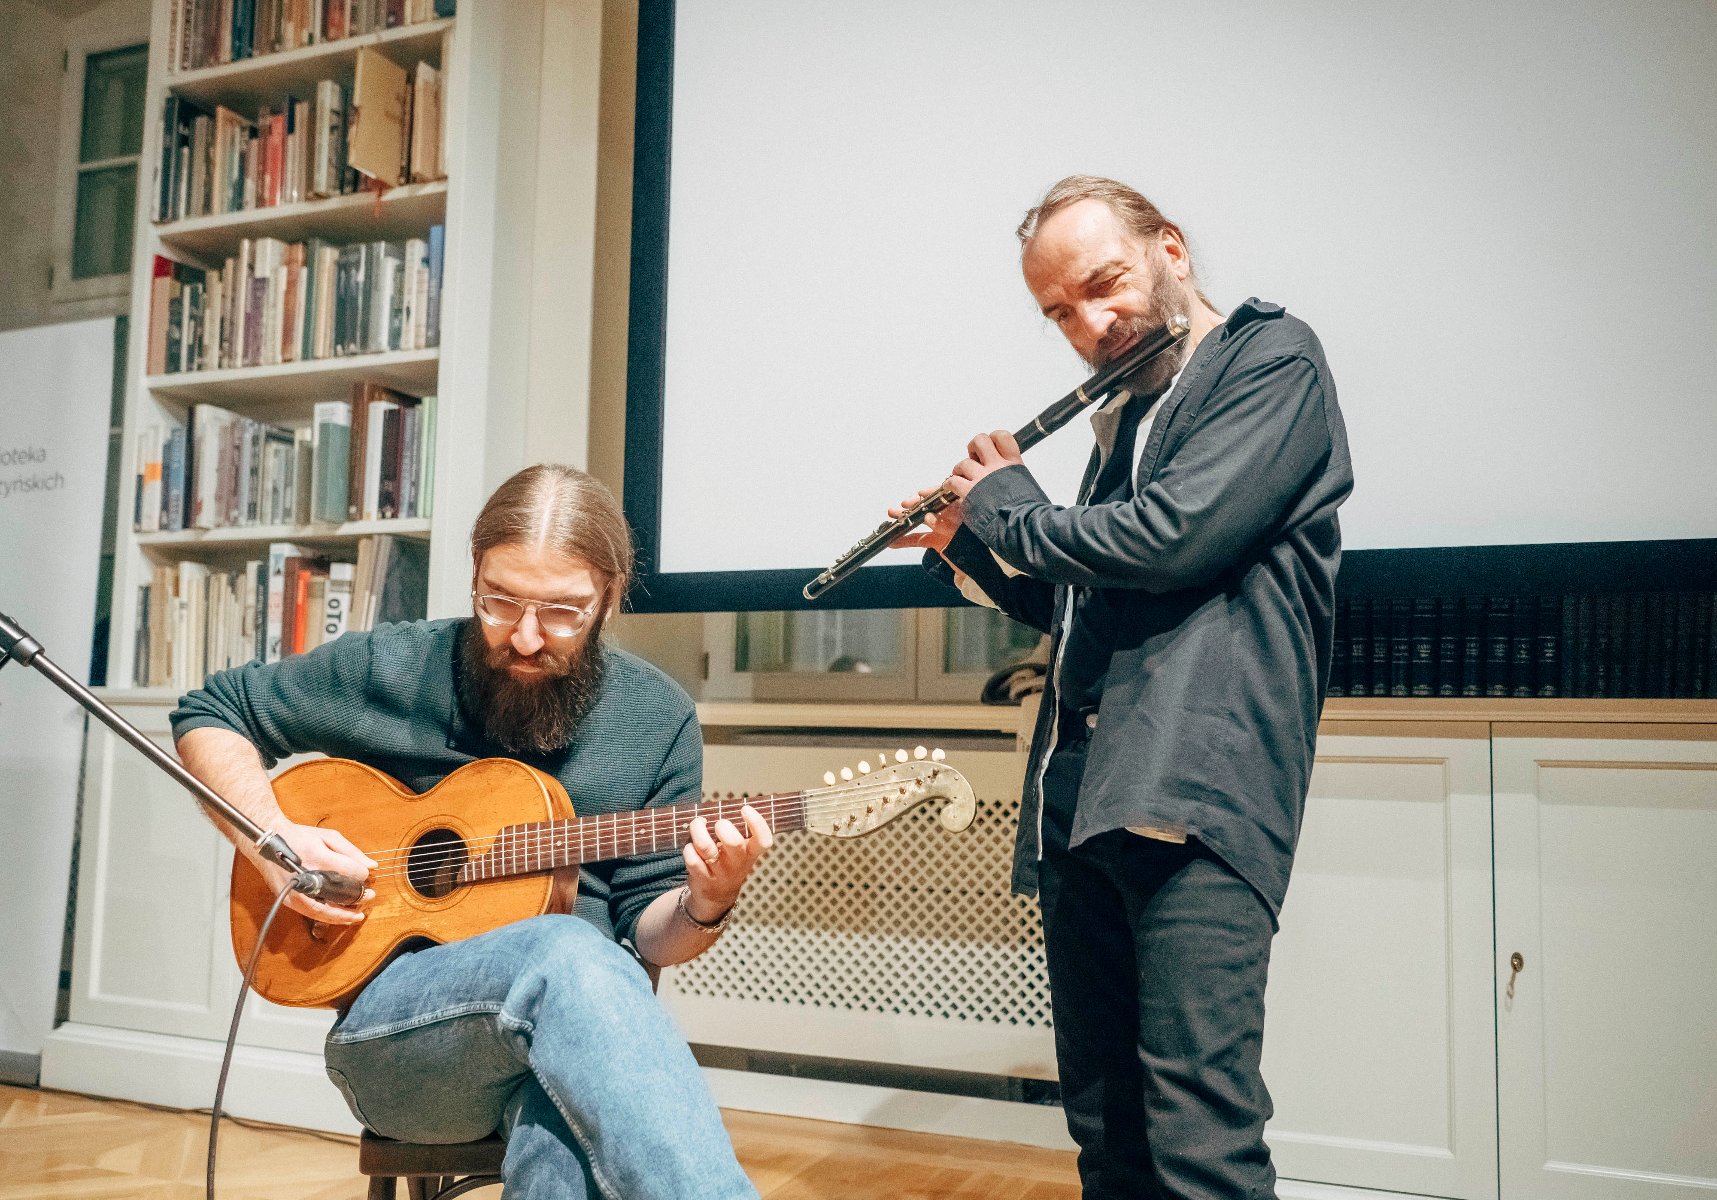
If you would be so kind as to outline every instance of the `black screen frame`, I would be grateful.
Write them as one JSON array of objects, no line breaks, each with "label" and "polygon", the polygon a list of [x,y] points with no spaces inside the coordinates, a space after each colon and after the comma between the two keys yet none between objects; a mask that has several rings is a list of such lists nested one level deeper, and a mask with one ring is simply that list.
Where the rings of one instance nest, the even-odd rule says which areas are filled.
[{"label": "black screen frame", "polygon": [[[663,472],[668,253],[675,34],[675,0],[639,0],[625,453],[623,506],[638,546],[638,574],[627,607],[645,613],[949,607],[969,602],[916,565],[864,567],[813,603],[800,590],[828,564],[795,569],[668,573],[658,570]],[[1357,550],[1344,553],[1337,589],[1342,599],[1626,593],[1645,591],[1717,590],[1717,538]],[[783,508],[805,504],[804,496],[787,496]],[[854,541],[869,530],[854,529]]]}]

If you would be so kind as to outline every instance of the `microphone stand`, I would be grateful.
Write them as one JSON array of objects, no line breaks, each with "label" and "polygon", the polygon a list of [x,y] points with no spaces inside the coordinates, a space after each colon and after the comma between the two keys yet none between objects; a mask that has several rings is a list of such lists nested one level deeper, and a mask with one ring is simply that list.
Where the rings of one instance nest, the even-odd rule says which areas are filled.
[{"label": "microphone stand", "polygon": [[261,856],[290,873],[293,891],[333,904],[352,905],[362,898],[363,882],[337,873],[307,870],[288,844],[275,832],[266,830],[188,771],[174,755],[170,754],[49,659],[38,642],[10,617],[0,612],[0,667],[13,660],[38,671],[194,795],[197,799],[254,844]]}]

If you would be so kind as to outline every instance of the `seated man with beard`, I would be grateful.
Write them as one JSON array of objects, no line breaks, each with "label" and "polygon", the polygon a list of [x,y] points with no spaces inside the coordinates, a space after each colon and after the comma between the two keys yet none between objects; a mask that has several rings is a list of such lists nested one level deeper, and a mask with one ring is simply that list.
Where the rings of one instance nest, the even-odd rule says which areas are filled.
[{"label": "seated man with beard", "polygon": [[[696,819],[685,853],[623,858],[579,867],[570,913],[540,916],[394,959],[340,1014],[325,1044],[326,1067],[360,1121],[382,1135],[413,1141],[456,1142],[504,1132],[507,1197],[754,1197],[690,1051],[655,998],[640,959],[659,966],[687,961],[714,944],[746,878],[772,841],[763,817],[747,805],[744,828]],[[652,665],[602,643],[601,631],[625,594],[632,568],[631,537],[612,495],[599,482],[572,468],[540,464],[515,474],[487,501],[473,528],[473,616],[385,625],[272,664],[255,663],[213,675],[171,715],[179,752],[188,769],[290,844],[307,867],[364,878],[377,864],[334,829],[294,825],[277,806],[265,769],[286,755],[317,751],[366,763],[421,792],[471,760],[505,755],[557,777],[582,815],[696,801],[701,787],[702,738],[690,697]],[[364,914],[293,895],[288,906],[323,923],[356,923]],[[277,890],[284,874],[252,858]]]}]

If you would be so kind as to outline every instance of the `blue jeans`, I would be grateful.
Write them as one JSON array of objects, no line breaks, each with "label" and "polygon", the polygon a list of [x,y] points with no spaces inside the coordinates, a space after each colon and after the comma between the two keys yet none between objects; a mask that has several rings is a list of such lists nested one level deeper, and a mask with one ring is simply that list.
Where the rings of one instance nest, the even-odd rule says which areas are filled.
[{"label": "blue jeans", "polygon": [[504,1171],[506,1200],[551,1200],[757,1197],[736,1159],[712,1097],[683,1038],[657,1001],[640,963],[589,923],[571,915],[547,915],[521,921],[476,937],[403,955],[371,982],[331,1030],[325,1048],[326,1068],[360,1122],[386,1137],[436,1144],[472,1140],[498,1130],[507,1137]]}]

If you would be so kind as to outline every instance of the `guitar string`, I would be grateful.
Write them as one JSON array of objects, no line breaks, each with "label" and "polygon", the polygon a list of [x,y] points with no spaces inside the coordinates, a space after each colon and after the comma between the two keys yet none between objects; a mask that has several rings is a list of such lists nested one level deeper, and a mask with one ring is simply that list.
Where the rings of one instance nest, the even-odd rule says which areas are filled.
[{"label": "guitar string", "polygon": [[[565,823],[543,822],[529,833],[499,841],[499,832],[490,841],[490,849],[482,855],[472,856],[463,844],[440,850],[421,851],[413,863],[409,851],[380,861],[370,878],[380,878],[424,869],[461,856],[475,863],[492,854],[501,860],[526,856],[558,841],[569,845],[573,839],[568,836],[580,821],[598,821],[602,816],[633,817],[639,814],[673,812],[673,808],[639,810],[571,819]],[[824,800],[802,805],[806,819],[846,807],[851,801],[874,798],[898,791],[898,784],[873,785],[843,793],[838,801]],[[577,842],[582,849],[588,840],[599,849],[605,840],[617,845],[626,840],[636,846],[640,839],[631,832],[621,832],[618,821],[608,832],[596,825],[578,833]],[[701,805],[691,818],[700,815],[717,820],[738,818],[741,806],[755,801],[735,799],[713,807],[713,812]],[[788,793],[772,795],[772,809],[799,799],[799,794]],[[677,842],[689,829],[690,818],[683,823],[672,822],[669,829]],[[560,823],[559,830],[549,827]],[[644,823],[633,821],[635,827]]]},{"label": "guitar string", "polygon": [[[614,814],[601,814],[588,818],[574,818],[559,830],[544,828],[501,842],[498,834],[490,842],[490,849],[481,855],[471,855],[463,844],[440,851],[421,851],[416,861],[410,861],[409,848],[400,848],[406,852],[381,861],[367,878],[374,880],[430,869],[446,861],[462,858],[471,863],[483,862],[493,855],[504,864],[516,858],[523,860],[546,846],[552,848],[558,839],[563,844],[571,844],[569,825],[580,820],[595,820],[602,816],[624,817],[653,811],[646,809]],[[803,805],[806,819],[844,808],[851,801],[882,796],[897,791],[899,783],[870,785],[841,793],[838,800],[827,799]],[[611,839],[603,837],[600,828],[593,830],[590,839],[580,835],[576,841],[582,850],[587,840],[594,842],[599,852],[603,841],[610,839],[617,848],[622,841],[630,841],[637,854],[639,838],[631,833],[622,836],[617,823]],[[743,800],[722,801],[713,814],[716,820],[737,817],[742,806],[764,797]],[[773,807],[812,793],[772,795]],[[683,825],[675,822],[670,828],[676,843],[689,828],[689,820]],[[691,815],[712,816],[699,805],[700,811]],[[674,811],[670,808],[653,810],[658,813]]]},{"label": "guitar string", "polygon": [[[809,808],[814,800],[818,806],[835,807],[851,799],[865,798],[897,789],[904,783],[917,782],[913,779],[868,783],[859,781],[797,792],[771,793],[698,802],[695,806],[699,811],[691,815],[708,815],[705,809],[716,809],[716,819],[730,815],[726,810],[731,806],[734,813],[746,803],[794,801],[804,798]],[[648,808],[562,819],[573,821],[595,821],[610,817],[639,817],[645,814],[695,807],[687,804]],[[379,862],[408,856],[414,846],[389,847],[366,854]]]}]

